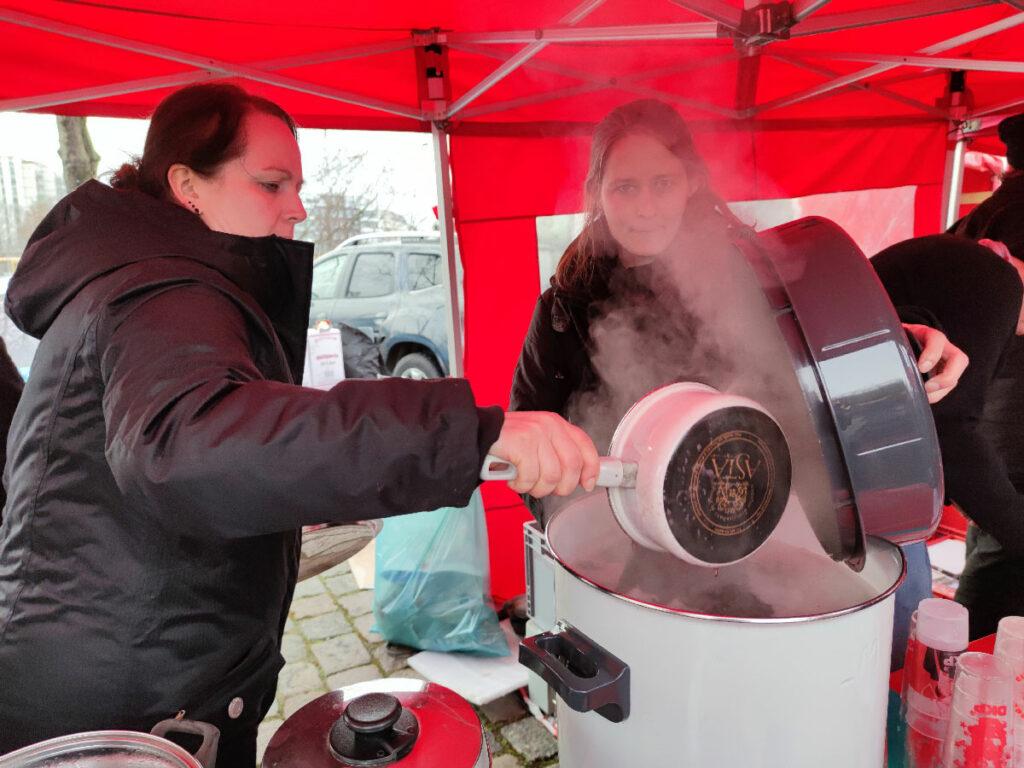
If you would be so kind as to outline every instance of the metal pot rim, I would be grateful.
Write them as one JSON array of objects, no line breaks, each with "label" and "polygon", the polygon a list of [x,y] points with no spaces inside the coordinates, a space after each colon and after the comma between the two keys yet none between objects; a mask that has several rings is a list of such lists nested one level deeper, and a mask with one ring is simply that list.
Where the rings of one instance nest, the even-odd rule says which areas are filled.
[{"label": "metal pot rim", "polygon": [[122,730],[98,730],[71,734],[53,738],[24,747],[16,751],[0,757],[0,768],[23,766],[28,759],[39,765],[47,764],[40,761],[63,757],[74,757],[84,750],[99,748],[123,748],[127,751],[133,750],[168,759],[168,763],[183,768],[203,768],[197,759],[186,750],[174,743],[161,737],[141,732]]},{"label": "metal pot rim", "polygon": [[552,553],[559,566],[575,578],[593,588],[618,600],[643,608],[674,615],[698,620],[761,625],[775,625],[807,623],[834,618],[858,612],[884,601],[896,591],[905,579],[907,566],[905,557],[899,547],[884,539],[876,537],[867,537],[866,548],[869,558],[871,552],[889,549],[899,555],[900,561],[900,571],[897,577],[887,588],[868,600],[846,607],[822,613],[777,617],[740,617],[710,614],[665,606],[621,594],[599,584],[565,563],[552,548]]}]

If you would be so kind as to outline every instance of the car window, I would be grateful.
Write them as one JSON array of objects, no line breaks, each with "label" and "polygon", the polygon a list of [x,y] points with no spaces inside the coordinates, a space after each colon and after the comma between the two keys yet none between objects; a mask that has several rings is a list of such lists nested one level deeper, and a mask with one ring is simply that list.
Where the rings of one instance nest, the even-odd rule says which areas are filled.
[{"label": "car window", "polygon": [[394,292],[395,278],[394,253],[360,253],[357,257],[349,283],[347,296],[353,298],[369,298],[385,296]]},{"label": "car window", "polygon": [[407,263],[409,286],[409,290],[414,291],[432,287],[440,284],[442,280],[440,269],[441,262],[440,255],[436,253],[409,253],[407,257]]},{"label": "car window", "polygon": [[343,270],[344,262],[344,255],[326,259],[314,265],[312,283],[313,298],[323,299],[336,297],[339,278]]}]

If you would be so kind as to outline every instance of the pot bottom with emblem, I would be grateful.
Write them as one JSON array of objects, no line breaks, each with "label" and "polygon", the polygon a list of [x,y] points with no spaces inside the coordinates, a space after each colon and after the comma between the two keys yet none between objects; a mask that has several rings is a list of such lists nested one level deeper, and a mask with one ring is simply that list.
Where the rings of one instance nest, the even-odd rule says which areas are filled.
[{"label": "pot bottom with emblem", "polygon": [[638,468],[634,486],[608,488],[609,500],[616,519],[630,538],[649,549],[665,551],[688,563],[716,566],[737,562],[752,554],[767,540],[779,522],[788,502],[792,472],[789,448],[780,426],[760,405],[750,399],[723,393],[699,383],[677,383],[655,390],[636,403],[618,425],[609,448],[612,455]]}]

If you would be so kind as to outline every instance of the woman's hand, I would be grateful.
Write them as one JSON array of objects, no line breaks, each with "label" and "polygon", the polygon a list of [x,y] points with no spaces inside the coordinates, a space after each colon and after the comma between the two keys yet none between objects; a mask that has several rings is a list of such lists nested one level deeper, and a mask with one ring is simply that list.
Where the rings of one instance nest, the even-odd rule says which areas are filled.
[{"label": "woman's hand", "polygon": [[915,337],[922,347],[922,352],[918,361],[918,368],[921,374],[931,372],[934,376],[924,384],[929,403],[937,403],[954,389],[969,363],[967,355],[948,340],[941,331],[924,325],[904,324],[904,328]]},{"label": "woman's hand", "polygon": [[497,442],[490,448],[489,453],[508,462],[517,469],[517,478],[509,483],[510,488],[518,493],[527,493],[538,498],[554,493],[561,496],[567,495],[582,485],[587,492],[594,489],[599,469],[599,458],[595,446],[585,432],[555,414],[547,412],[510,412],[505,414],[505,420]]},{"label": "woman's hand", "polygon": [[1009,249],[1004,243],[985,238],[978,240],[978,243],[990,249],[997,255],[1004,260],[1009,261],[1012,255]]}]

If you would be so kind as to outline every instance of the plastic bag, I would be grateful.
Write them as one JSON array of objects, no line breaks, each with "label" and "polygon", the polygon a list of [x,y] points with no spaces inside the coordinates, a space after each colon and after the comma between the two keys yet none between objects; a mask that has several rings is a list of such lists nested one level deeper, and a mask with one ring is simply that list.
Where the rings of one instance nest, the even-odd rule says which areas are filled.
[{"label": "plastic bag", "polygon": [[374,630],[389,641],[425,650],[472,653],[491,656],[508,656],[508,645],[490,601],[488,552],[483,506],[477,491],[466,508],[447,508],[386,519],[376,542],[374,613],[376,623]]}]

